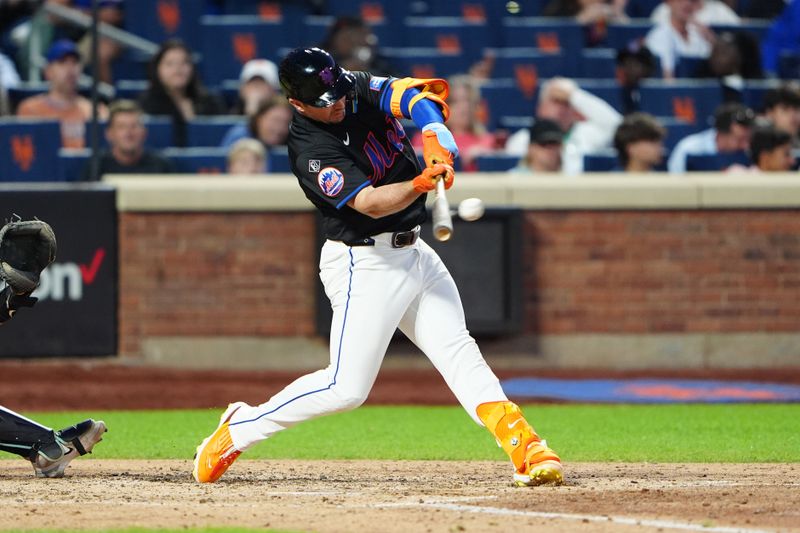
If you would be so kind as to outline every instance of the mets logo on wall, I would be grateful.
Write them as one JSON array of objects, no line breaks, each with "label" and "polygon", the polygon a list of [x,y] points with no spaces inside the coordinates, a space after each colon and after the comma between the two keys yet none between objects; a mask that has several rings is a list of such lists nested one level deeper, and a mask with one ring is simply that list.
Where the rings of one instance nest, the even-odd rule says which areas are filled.
[{"label": "mets logo on wall", "polygon": [[317,177],[319,186],[323,193],[332,198],[340,193],[344,185],[344,176],[342,172],[333,167],[326,167],[319,172]]}]

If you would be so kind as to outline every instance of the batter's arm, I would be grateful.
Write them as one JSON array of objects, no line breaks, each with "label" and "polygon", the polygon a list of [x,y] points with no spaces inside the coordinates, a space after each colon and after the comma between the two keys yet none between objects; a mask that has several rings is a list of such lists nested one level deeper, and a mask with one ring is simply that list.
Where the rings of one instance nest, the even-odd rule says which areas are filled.
[{"label": "batter's arm", "polygon": [[396,183],[375,187],[369,185],[360,190],[356,196],[348,202],[348,206],[363,214],[376,219],[402,211],[423,194],[436,188],[436,184],[439,179],[443,179],[447,189],[451,186],[454,180],[454,170],[448,165],[438,164],[424,170],[420,175],[409,181]]},{"label": "batter's arm", "polygon": [[396,213],[401,211],[410,205],[422,194],[414,189],[412,181],[407,181],[376,187],[369,185],[362,189],[347,205],[361,213],[375,219]]}]

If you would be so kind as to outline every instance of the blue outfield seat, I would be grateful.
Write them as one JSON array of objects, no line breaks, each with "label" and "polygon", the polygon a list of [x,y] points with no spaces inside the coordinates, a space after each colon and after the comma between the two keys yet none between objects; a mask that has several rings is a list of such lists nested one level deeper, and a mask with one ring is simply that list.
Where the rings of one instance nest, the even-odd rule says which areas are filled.
[{"label": "blue outfield seat", "polygon": [[205,84],[218,85],[225,79],[238,79],[243,65],[252,58],[265,58],[277,62],[280,48],[288,43],[287,36],[294,33],[280,22],[260,20],[251,16],[202,16],[200,31],[204,34],[200,50],[204,56],[201,68]]},{"label": "blue outfield seat", "polygon": [[406,46],[430,47],[438,49],[442,54],[456,53],[465,55],[474,61],[482,57],[484,49],[500,46],[505,43],[500,42],[497,32],[492,32],[488,24],[484,21],[473,21],[458,17],[407,17],[403,22],[403,27],[396,29],[407,37]]},{"label": "blue outfield seat", "polygon": [[3,164],[0,168],[0,182],[29,181],[60,181],[58,154],[61,144],[60,126],[57,121],[8,117],[0,119],[0,160]]},{"label": "blue outfield seat", "polygon": [[487,126],[490,131],[500,126],[507,117],[529,117],[533,115],[538,89],[538,84],[527,92],[523,92],[514,80],[504,79],[490,80],[481,86],[481,95],[485,102],[489,113]]},{"label": "blue outfield seat", "polygon": [[580,88],[602,99],[622,114],[623,108],[622,95],[622,91],[617,82],[612,79],[577,79],[576,81]]},{"label": "blue outfield seat", "polygon": [[443,54],[438,48],[423,48],[409,47],[391,48],[387,47],[381,50],[383,54],[401,76],[411,76],[420,78],[437,77],[445,78],[455,74],[465,73],[473,63],[470,58],[462,54]]},{"label": "blue outfield seat", "polygon": [[628,0],[625,6],[625,13],[631,18],[649,18],[656,7],[662,3],[662,0]]},{"label": "blue outfield seat", "polygon": [[[213,174],[226,173],[227,163],[227,148],[194,148],[170,148],[163,151],[161,154],[173,161],[179,173],[204,174]],[[268,150],[268,168],[270,173],[291,173],[288,158],[288,150],[284,147],[278,147]]]},{"label": "blue outfield seat", "polygon": [[268,171],[271,173],[291,173],[287,148],[284,145],[279,147],[273,147],[268,150]]},{"label": "blue outfield seat", "polygon": [[187,128],[187,145],[191,147],[219,147],[224,137],[231,127],[244,123],[247,119],[244,116],[232,115],[230,116],[220,116],[198,117],[189,122]]},{"label": "blue outfield seat", "polygon": [[606,150],[600,151],[584,155],[584,172],[610,172],[619,166],[619,162],[617,153],[615,149],[608,149]]},{"label": "blue outfield seat", "polygon": [[478,172],[504,172],[513,168],[520,162],[520,157],[504,154],[487,154],[476,157],[475,161]]},{"label": "blue outfield seat", "polygon": [[168,39],[176,37],[182,39],[194,50],[198,49],[203,38],[199,31],[199,20],[205,12],[205,2],[194,0],[137,0],[125,2],[125,18],[124,29],[146,39],[159,44]]},{"label": "blue outfield seat", "polygon": [[751,161],[748,155],[744,152],[735,152],[731,153],[710,154],[696,155],[688,155],[686,161],[686,170],[690,172],[700,172],[704,171],[709,172],[718,171],[722,171],[735,164],[746,166],[751,165]]},{"label": "blue outfield seat", "polygon": [[559,76],[565,76],[574,77],[572,73],[566,72],[564,65],[567,61],[565,54],[561,52],[546,52],[539,49],[527,47],[529,48],[494,48],[489,51],[494,57],[494,67],[492,73],[492,78],[513,78],[523,85],[522,77],[533,75],[538,80]]},{"label": "blue outfield seat", "polygon": [[227,149],[202,147],[203,148],[169,148],[163,151],[162,155],[170,159],[175,165],[177,172],[182,173],[217,174],[226,172]]},{"label": "blue outfield seat", "polygon": [[126,79],[133,80],[147,80],[149,76],[149,69],[151,56],[142,52],[128,49],[123,51],[112,63],[113,79],[116,80]]},{"label": "blue outfield seat", "polygon": [[657,117],[660,123],[664,126],[667,132],[664,142],[665,147],[669,153],[680,140],[687,136],[702,131],[710,126],[706,123],[700,122],[690,123],[671,117]]},{"label": "blue outfield seat", "polygon": [[660,80],[646,80],[641,87],[641,110],[657,116],[672,117],[691,123],[707,125],[707,119],[723,101],[723,96],[721,86],[717,80],[677,80],[670,83],[666,83]]},{"label": "blue outfield seat", "polygon": [[504,17],[501,24],[502,46],[507,47],[531,47],[548,52],[561,52],[565,54],[565,72],[573,72],[579,67],[581,50],[585,47],[585,35],[583,27],[573,19],[549,17]]},{"label": "blue outfield seat", "polygon": [[83,177],[84,170],[89,161],[91,150],[87,149],[76,150],[72,149],[60,149],[58,153],[59,167],[59,177],[60,181],[80,181]]},{"label": "blue outfield seat", "polygon": [[115,96],[118,99],[128,99],[136,101],[142,93],[146,91],[149,85],[149,81],[145,80],[131,79],[120,79],[115,84],[116,91]]},{"label": "blue outfield seat", "polygon": [[605,79],[615,79],[616,73],[616,59],[617,51],[611,48],[586,48],[581,51],[580,58],[580,62],[577,72],[572,76],[578,78],[604,80]]},{"label": "blue outfield seat", "polygon": [[[149,148],[160,149],[171,147],[173,136],[173,125],[171,117],[153,116],[145,116],[144,123],[147,130],[147,137],[144,144]],[[106,148],[108,144],[104,134],[107,122],[101,122],[99,134],[99,148]],[[87,124],[85,135],[85,146],[90,148],[91,142],[91,129],[90,124]]]},{"label": "blue outfield seat", "polygon": [[627,48],[632,41],[643,40],[653,25],[649,19],[633,19],[624,23],[617,23],[609,24],[606,39],[604,46],[617,50]]}]

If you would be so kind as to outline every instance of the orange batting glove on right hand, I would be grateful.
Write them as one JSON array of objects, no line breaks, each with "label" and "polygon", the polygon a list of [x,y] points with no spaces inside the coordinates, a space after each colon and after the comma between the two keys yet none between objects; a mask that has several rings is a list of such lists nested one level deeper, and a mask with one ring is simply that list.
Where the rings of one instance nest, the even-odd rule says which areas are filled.
[{"label": "orange batting glove on right hand", "polygon": [[449,165],[439,163],[423,170],[423,172],[412,180],[413,187],[416,192],[422,193],[431,191],[436,188],[436,183],[438,179],[444,179],[445,189],[449,189],[452,185],[454,181],[454,169]]},{"label": "orange batting glove on right hand", "polygon": [[444,163],[452,166],[454,159],[458,154],[458,149],[452,134],[443,123],[432,123],[425,126],[422,131],[423,151],[423,156],[426,166],[431,167],[437,163]]}]

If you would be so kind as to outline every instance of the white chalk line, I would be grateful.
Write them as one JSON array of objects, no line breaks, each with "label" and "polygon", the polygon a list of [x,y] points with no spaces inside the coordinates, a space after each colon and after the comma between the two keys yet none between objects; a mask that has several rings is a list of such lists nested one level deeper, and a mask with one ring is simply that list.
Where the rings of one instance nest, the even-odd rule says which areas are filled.
[{"label": "white chalk line", "polygon": [[458,504],[453,501],[484,499],[495,499],[494,495],[487,497],[470,497],[412,502],[397,502],[368,505],[368,507],[387,508],[417,507],[422,508],[432,508],[452,511],[507,516],[518,516],[534,518],[545,518],[587,522],[609,523],[669,529],[715,533],[770,533],[772,530],[741,528],[737,527],[715,526],[668,520],[635,518],[621,516],[578,514],[550,512],[525,511],[506,508]]}]

